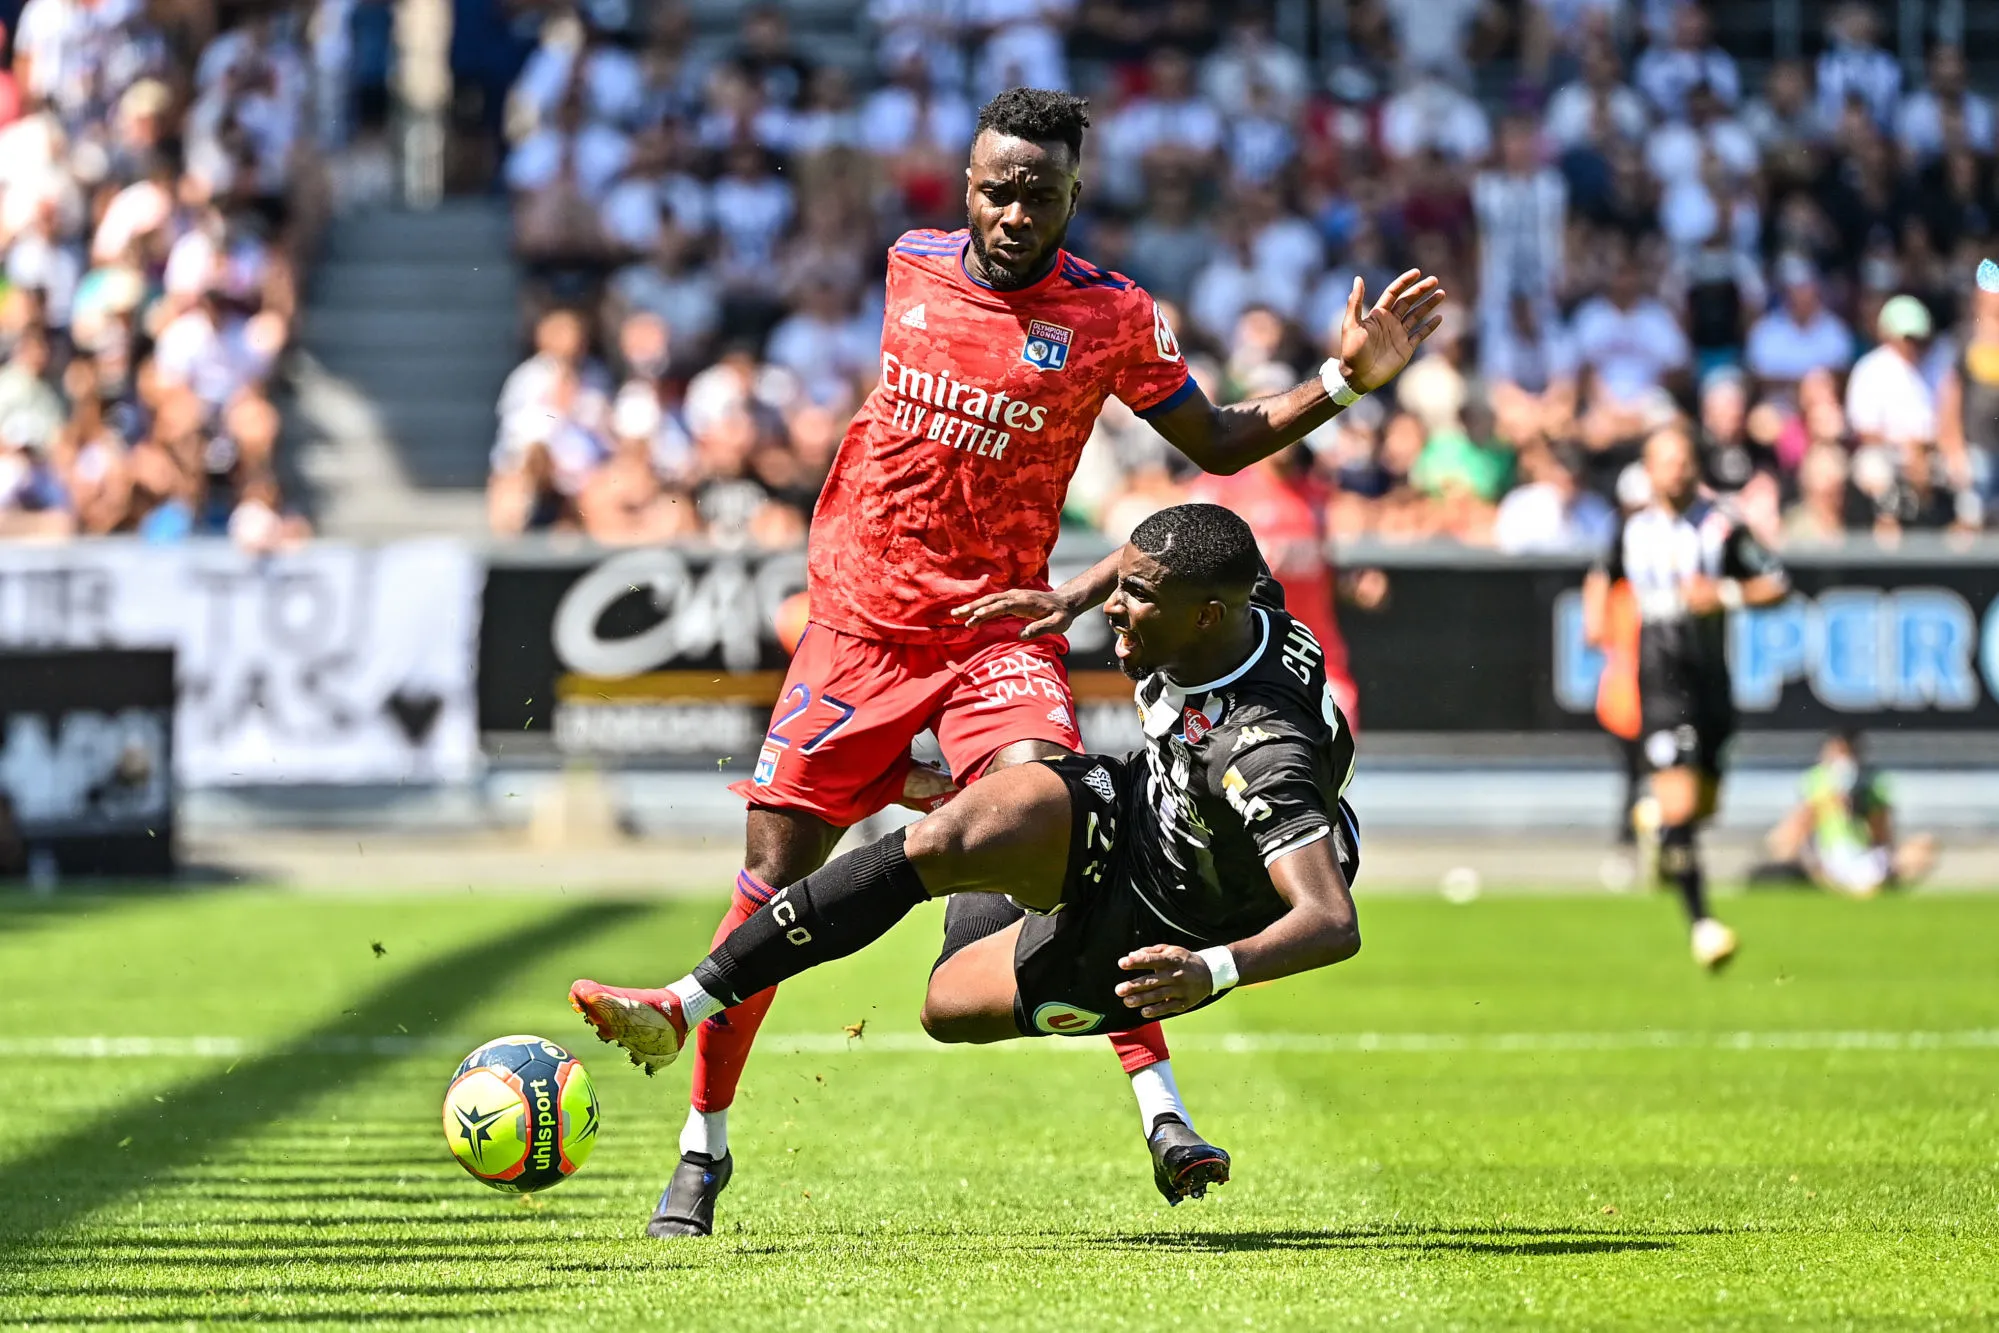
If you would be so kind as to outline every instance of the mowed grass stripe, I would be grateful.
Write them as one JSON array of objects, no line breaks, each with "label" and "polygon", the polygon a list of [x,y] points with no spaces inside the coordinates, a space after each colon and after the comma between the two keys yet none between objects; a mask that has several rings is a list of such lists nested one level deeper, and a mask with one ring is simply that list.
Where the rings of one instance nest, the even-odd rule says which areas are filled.
[{"label": "mowed grass stripe", "polygon": [[[1175,1038],[1174,1050],[1214,1054],[1528,1054],[1588,1051],[1867,1051],[1904,1052],[1999,1049],[1999,1029],[1859,1030],[1692,1031],[1678,1030],[1508,1032],[1198,1033]],[[98,1036],[0,1039],[0,1059],[240,1058],[271,1050],[272,1044],[241,1036]],[[838,1034],[768,1034],[756,1048],[763,1055],[884,1055],[1052,1052],[1085,1053],[1101,1059],[1101,1049],[1087,1041],[1049,1039],[984,1046],[944,1045],[917,1033],[888,1032],[854,1038]],[[479,1038],[338,1035],[283,1044],[292,1053],[332,1056],[398,1058],[460,1054],[478,1043]],[[586,1057],[595,1048],[585,1042],[572,1048]]]},{"label": "mowed grass stripe", "polygon": [[[476,939],[388,981],[333,1020],[267,1052],[96,1118],[0,1167],[0,1196],[17,1202],[0,1213],[0,1235],[18,1241],[50,1233],[117,1199],[146,1192],[153,1180],[212,1157],[239,1139],[252,1137],[309,1100],[346,1082],[349,1072],[341,1061],[327,1059],[321,1047],[412,1020],[446,1024],[475,1009],[508,980],[492,960],[562,947],[608,929],[643,912],[641,905],[594,901],[551,912],[493,936]],[[106,1146],[115,1143],[134,1150],[107,1155]]]}]

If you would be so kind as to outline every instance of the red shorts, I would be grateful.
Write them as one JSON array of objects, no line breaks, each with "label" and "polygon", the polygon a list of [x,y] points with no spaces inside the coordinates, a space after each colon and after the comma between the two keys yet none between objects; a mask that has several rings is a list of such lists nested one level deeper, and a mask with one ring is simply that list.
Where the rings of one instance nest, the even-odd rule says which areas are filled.
[{"label": "red shorts", "polygon": [[811,623],[799,643],[751,778],[730,787],[752,805],[810,812],[837,827],[849,826],[899,800],[911,761],[910,744],[925,729],[934,731],[952,775],[961,785],[979,777],[996,751],[1018,741],[1039,739],[1080,752],[1075,706],[1062,658],[1067,643],[1058,636],[1021,644],[1015,623],[1003,622],[991,638],[941,647],[870,640]]}]

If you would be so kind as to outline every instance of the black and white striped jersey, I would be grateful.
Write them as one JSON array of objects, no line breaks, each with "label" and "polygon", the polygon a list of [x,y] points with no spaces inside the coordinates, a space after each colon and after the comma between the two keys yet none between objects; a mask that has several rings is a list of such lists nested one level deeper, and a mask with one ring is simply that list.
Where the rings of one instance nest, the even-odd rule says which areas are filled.
[{"label": "black and white striped jersey", "polygon": [[1128,794],[1130,883],[1159,919],[1191,936],[1226,941],[1257,933],[1289,908],[1270,882],[1269,864],[1318,838],[1333,838],[1336,861],[1348,865],[1357,852],[1357,833],[1340,798],[1354,770],[1354,736],[1326,686],[1323,651],[1307,627],[1272,602],[1262,583],[1251,610],[1258,644],[1245,663],[1219,680],[1185,687],[1158,673],[1138,685],[1137,698],[1146,736],[1145,750],[1130,760],[1137,781]]},{"label": "black and white striped jersey", "polygon": [[1688,610],[1683,587],[1690,577],[1746,580],[1783,572],[1780,562],[1726,508],[1699,497],[1683,512],[1657,503],[1625,518],[1597,568],[1612,579],[1628,579],[1639,610],[1648,657],[1662,652],[1688,663],[1725,671],[1725,614],[1694,615]]}]

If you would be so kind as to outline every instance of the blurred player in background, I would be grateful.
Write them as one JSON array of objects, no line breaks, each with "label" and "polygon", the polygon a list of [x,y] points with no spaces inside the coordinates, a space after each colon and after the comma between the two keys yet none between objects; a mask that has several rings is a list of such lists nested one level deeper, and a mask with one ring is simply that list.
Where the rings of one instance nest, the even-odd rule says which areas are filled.
[{"label": "blurred player in background", "polygon": [[1676,427],[1658,431],[1646,441],[1643,460],[1653,495],[1649,505],[1624,519],[1609,549],[1584,582],[1584,637],[1596,647],[1608,644],[1610,588],[1619,580],[1629,581],[1639,614],[1638,689],[1643,748],[1659,813],[1659,870],[1679,890],[1691,923],[1690,945],[1694,960],[1711,969],[1724,965],[1737,949],[1736,933],[1710,914],[1697,841],[1699,828],[1718,808],[1724,748],[1735,731],[1736,717],[1726,653],[1726,616],[1732,610],[1773,604],[1789,593],[1789,581],[1780,564],[1741,523],[1699,493],[1697,451],[1687,433]]},{"label": "blurred player in background", "polygon": [[[1078,198],[1086,102],[1064,93],[1015,87],[981,109],[966,175],[967,230],[906,232],[889,254],[879,382],[851,423],[815,509],[808,549],[810,612],[751,778],[733,788],[748,800],[745,861],[718,943],[786,886],[821,867],[847,828],[890,804],[932,805],[951,790],[911,764],[910,741],[930,729],[958,786],[1008,767],[1081,749],[1059,635],[1034,639],[1006,616],[979,616],[980,599],[1011,589],[1043,589],[1068,483],[1104,400],[1114,394],[1205,471],[1234,473],[1290,445],[1399,372],[1437,324],[1440,284],[1411,270],[1392,281],[1371,310],[1356,279],[1333,356],[1313,379],[1287,392],[1217,408],[1190,378],[1172,329],[1146,292],[1062,249]],[[732,1175],[726,1121],[751,1044],[775,994],[769,988],[699,1025],[682,1160],[647,1229],[654,1236],[709,1235],[715,1202]],[[1114,1039],[1138,1099],[1149,1150],[1221,1153],[1198,1140],[1171,1074],[1163,1034],[1150,1023]]]},{"label": "blurred player in background", "polygon": [[1861,735],[1855,731],[1830,734],[1822,744],[1818,763],[1803,775],[1800,802],[1771,832],[1766,843],[1778,866],[1759,868],[1758,880],[1796,876],[1830,891],[1856,897],[1872,897],[1884,888],[1906,886],[1925,876],[1934,864],[1937,843],[1927,834],[1897,840],[1892,798],[1885,776],[1865,761]]}]

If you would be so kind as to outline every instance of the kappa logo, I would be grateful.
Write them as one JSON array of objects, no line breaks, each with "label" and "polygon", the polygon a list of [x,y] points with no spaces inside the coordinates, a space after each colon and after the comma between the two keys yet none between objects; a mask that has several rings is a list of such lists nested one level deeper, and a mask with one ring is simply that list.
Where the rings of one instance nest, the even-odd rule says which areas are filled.
[{"label": "kappa logo", "polygon": [[1222,784],[1224,797],[1247,824],[1269,817],[1273,811],[1264,797],[1246,797],[1247,783],[1237,767],[1231,766],[1225,772]]},{"label": "kappa logo", "polygon": [[1116,797],[1115,785],[1107,770],[1100,765],[1092,768],[1084,777],[1082,782],[1105,802],[1114,802]]},{"label": "kappa logo", "polygon": [[1079,1006],[1058,1002],[1049,1002],[1036,1007],[1031,1020],[1037,1030],[1051,1035],[1083,1035],[1095,1030],[1104,1020],[1103,1015]]},{"label": "kappa logo", "polygon": [[898,321],[902,326],[918,329],[927,330],[926,313],[925,303],[918,303],[905,311]]},{"label": "kappa logo", "polygon": [[1030,320],[1026,340],[1021,353],[1021,360],[1041,371],[1058,371],[1064,369],[1074,336],[1073,330],[1039,320]]},{"label": "kappa logo", "polygon": [[1047,720],[1054,722],[1061,726],[1068,728],[1073,726],[1070,713],[1066,705],[1058,705],[1049,710],[1046,716]]},{"label": "kappa logo", "polygon": [[1251,746],[1276,739],[1274,734],[1258,726],[1248,726],[1238,733],[1230,751],[1231,755]]}]

